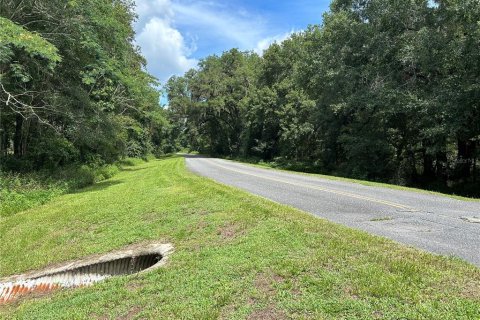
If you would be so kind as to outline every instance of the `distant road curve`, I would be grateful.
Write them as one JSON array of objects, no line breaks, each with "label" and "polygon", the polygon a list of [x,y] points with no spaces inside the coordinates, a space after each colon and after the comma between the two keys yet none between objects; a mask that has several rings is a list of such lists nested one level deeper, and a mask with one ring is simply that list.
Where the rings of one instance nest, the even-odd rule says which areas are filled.
[{"label": "distant road curve", "polygon": [[224,184],[236,187],[283,204],[289,205],[334,222],[382,236],[438,254],[457,256],[480,267],[480,202],[462,201],[443,196],[377,187],[366,186],[350,182],[330,180],[314,176],[261,168],[226,160],[197,156],[185,155],[187,167],[193,172]]}]

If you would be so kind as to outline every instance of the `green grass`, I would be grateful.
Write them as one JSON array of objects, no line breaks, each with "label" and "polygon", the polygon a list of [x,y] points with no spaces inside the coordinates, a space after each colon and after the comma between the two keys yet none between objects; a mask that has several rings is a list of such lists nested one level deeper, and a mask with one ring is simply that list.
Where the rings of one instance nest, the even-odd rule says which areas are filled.
[{"label": "green grass", "polygon": [[3,219],[0,228],[0,275],[5,276],[96,253],[104,253],[134,243],[152,240],[171,242],[176,248],[166,266],[146,274],[114,278],[87,288],[62,290],[45,297],[27,298],[0,308],[0,319],[156,319],[162,318],[181,319],[247,318],[266,319],[296,318],[301,319],[370,319],[375,318],[398,319],[480,319],[480,269],[456,259],[432,255],[374,236],[330,223],[289,207],[277,204],[192,174],[185,169],[184,160],[178,157],[148,162],[122,171],[113,178],[72,194],[60,196],[46,204]]},{"label": "green grass", "polygon": [[68,188],[64,184],[55,182],[48,182],[34,177],[9,174],[0,174],[0,218],[12,215],[16,213],[48,202],[52,199],[59,195],[66,193]]},{"label": "green grass", "polygon": [[362,180],[350,178],[327,175],[315,173],[308,173],[282,167],[282,166],[274,162],[253,161],[238,159],[227,158],[226,160],[242,163],[247,163],[250,165],[266,169],[282,171],[289,172],[294,172],[298,174],[307,175],[313,176],[329,180],[337,181],[341,181],[355,183],[367,186],[388,188],[390,189],[408,191],[414,192],[434,195],[448,197],[459,200],[465,201],[476,202],[480,202],[480,198],[468,197],[458,195],[449,193],[445,193],[423,189],[392,184]]},{"label": "green grass", "polygon": [[142,159],[128,158],[114,164],[106,165],[74,165],[58,169],[54,172],[47,170],[36,172],[24,173],[0,172],[0,218],[12,215],[36,206],[45,204],[60,195],[75,191],[110,178],[117,174],[121,168],[128,166],[134,166],[146,162]]}]

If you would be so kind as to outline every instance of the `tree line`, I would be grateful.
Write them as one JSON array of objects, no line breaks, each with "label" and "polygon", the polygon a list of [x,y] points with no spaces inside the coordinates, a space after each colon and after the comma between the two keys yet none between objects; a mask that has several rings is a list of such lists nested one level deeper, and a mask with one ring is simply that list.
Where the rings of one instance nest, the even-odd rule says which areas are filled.
[{"label": "tree line", "polygon": [[214,155],[261,159],[307,170],[365,179],[454,191],[479,196],[480,116],[480,4],[477,0],[334,0],[321,25],[314,25],[282,42],[273,44],[261,55],[235,49],[203,59],[196,68],[179,77],[172,77],[166,86],[169,100],[168,116],[173,126],[172,130],[184,147]]},{"label": "tree line", "polygon": [[1,0],[0,5],[0,163],[3,169],[30,171],[45,168],[54,168],[74,163],[110,163],[125,156],[142,157],[152,153],[159,154],[172,151],[172,146],[169,141],[170,126],[165,116],[164,110],[159,107],[159,91],[155,88],[158,84],[154,77],[145,72],[146,62],[135,45],[132,24],[136,19],[133,1],[127,0]]}]

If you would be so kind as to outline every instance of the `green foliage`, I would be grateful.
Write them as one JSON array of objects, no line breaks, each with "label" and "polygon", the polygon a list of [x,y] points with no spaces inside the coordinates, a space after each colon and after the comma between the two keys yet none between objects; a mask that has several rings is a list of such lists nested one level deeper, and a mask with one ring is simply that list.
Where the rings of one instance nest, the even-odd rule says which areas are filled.
[{"label": "green foliage", "polygon": [[16,174],[0,174],[0,217],[8,216],[35,206],[43,204],[60,194],[64,193],[64,186],[57,184],[48,182],[31,175],[23,176]]},{"label": "green foliage", "polygon": [[[0,173],[0,217],[10,216],[14,214],[48,202],[59,195],[78,190],[99,182],[109,179],[120,172],[120,167],[124,165],[123,161],[116,164],[106,165],[93,164],[85,165],[72,165],[60,168],[54,171],[46,170],[35,172],[22,173],[6,172]],[[134,164],[138,164],[138,160],[132,159]]]},{"label": "green foliage", "polygon": [[167,88],[171,103],[170,120],[178,126],[179,143],[188,149],[234,157],[254,157],[315,171],[372,180],[430,188],[473,195],[480,195],[480,49],[480,3],[476,1],[438,1],[435,5],[427,0],[374,0],[368,1],[336,0],[331,3],[331,11],[325,14],[322,25],[312,26],[281,43],[271,45],[262,57],[250,58],[248,53],[240,54],[235,50],[203,59],[198,69],[171,79]]},{"label": "green foliage", "polygon": [[[0,48],[2,52],[0,55],[0,62],[5,63],[3,62],[9,61],[5,58],[11,58],[13,48],[25,50],[32,58],[39,57],[46,59],[49,63],[49,67],[53,68],[57,63],[61,61],[61,58],[56,47],[37,34],[28,31],[22,27],[5,18],[0,17],[0,30],[3,30],[0,34]],[[21,65],[16,64],[16,69],[21,69]]]},{"label": "green foliage", "polygon": [[[82,319],[103,318],[120,319],[129,317],[147,319],[244,319],[248,318],[265,319],[375,319],[478,319],[480,315],[480,269],[458,259],[431,254],[324,220],[190,173],[179,156],[163,160],[149,162],[122,172],[107,183],[92,186],[74,194],[62,196],[43,206],[4,218],[0,224],[0,276],[6,276],[86,257],[93,254],[103,254],[132,244],[163,240],[174,244],[175,251],[163,268],[132,276],[116,277],[90,287],[54,291],[47,297],[26,296],[17,303],[0,307],[0,319]],[[18,259],[27,252],[29,259]]]},{"label": "green foliage", "polygon": [[198,71],[189,71],[185,78],[172,78],[167,85],[168,88],[172,121],[176,121],[178,126],[175,131],[186,136],[185,141],[194,148],[216,154],[239,154],[242,150],[241,136],[244,130],[244,120],[243,116],[248,104],[248,93],[255,89],[257,69],[260,59],[256,54],[241,52],[233,48],[219,57],[215,56],[208,57],[200,62]]},{"label": "green foliage", "polygon": [[82,0],[65,2],[61,0],[39,2],[35,0],[5,0],[0,3],[0,26],[2,30],[0,37],[0,113],[0,164],[3,168],[21,171],[58,168],[74,163],[112,163],[127,156],[144,157],[154,152],[158,154],[176,150],[176,146],[169,143],[170,128],[164,112],[159,105],[158,83],[153,77],[145,72],[145,60],[133,42],[134,34],[132,26],[135,16],[132,1]]}]

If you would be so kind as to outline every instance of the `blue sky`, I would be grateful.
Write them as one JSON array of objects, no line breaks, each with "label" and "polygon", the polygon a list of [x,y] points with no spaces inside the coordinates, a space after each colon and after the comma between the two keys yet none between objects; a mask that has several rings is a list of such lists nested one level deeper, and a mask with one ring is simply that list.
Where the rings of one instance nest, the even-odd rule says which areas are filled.
[{"label": "blue sky", "polygon": [[233,0],[229,1],[211,0],[136,0],[138,20],[135,26],[137,34],[136,40],[148,62],[148,71],[155,76],[163,83],[172,75],[180,75],[197,64],[198,60],[212,54],[220,54],[224,51],[234,47],[243,50],[252,50],[261,54],[273,41],[281,41],[293,32],[305,29],[308,25],[321,23],[322,13],[328,10],[330,0],[291,0],[283,1],[265,0]]}]

